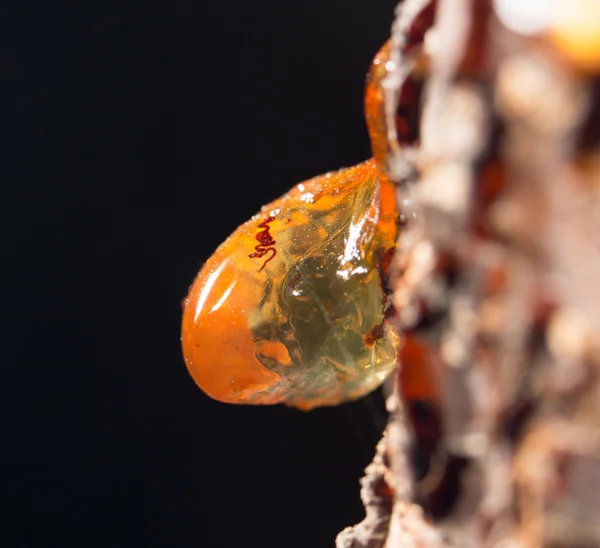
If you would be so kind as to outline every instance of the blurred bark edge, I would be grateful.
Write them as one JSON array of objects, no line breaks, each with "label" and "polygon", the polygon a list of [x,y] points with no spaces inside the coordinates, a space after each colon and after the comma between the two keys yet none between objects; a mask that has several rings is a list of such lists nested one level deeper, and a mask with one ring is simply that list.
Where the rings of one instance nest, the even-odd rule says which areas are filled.
[{"label": "blurred bark edge", "polygon": [[390,280],[396,313],[392,320],[402,336],[400,364],[388,395],[389,424],[361,483],[366,520],[339,533],[337,548],[456,547],[600,547],[600,259],[600,3],[596,0],[555,0],[551,2],[520,0],[406,0],[397,7],[385,93],[385,117],[389,136],[387,174],[397,185],[398,218],[401,229]]}]

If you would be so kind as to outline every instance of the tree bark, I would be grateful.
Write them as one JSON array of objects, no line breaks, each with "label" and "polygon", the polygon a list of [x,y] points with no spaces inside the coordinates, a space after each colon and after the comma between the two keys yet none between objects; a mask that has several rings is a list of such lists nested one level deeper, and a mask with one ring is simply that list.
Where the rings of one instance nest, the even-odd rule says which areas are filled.
[{"label": "tree bark", "polygon": [[[558,16],[542,3],[477,0],[407,0],[400,4],[392,31],[392,57],[386,94],[386,113],[389,126],[388,176],[396,182],[400,229],[391,280],[397,314],[392,321],[402,337],[399,368],[389,388],[389,424],[362,482],[361,496],[366,508],[366,520],[339,533],[337,548],[442,546],[475,547],[600,546],[600,411],[600,35],[600,17],[593,1],[557,2],[573,9]],[[403,89],[410,84],[420,91],[410,116],[398,108]],[[394,129],[403,115],[417,137],[403,141]]]}]

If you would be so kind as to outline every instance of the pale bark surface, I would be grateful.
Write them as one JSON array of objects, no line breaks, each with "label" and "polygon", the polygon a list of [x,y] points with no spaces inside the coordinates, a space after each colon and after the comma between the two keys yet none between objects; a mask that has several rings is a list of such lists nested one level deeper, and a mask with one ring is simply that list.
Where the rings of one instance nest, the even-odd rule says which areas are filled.
[{"label": "pale bark surface", "polygon": [[[397,72],[390,77],[388,119],[394,119],[395,101],[409,71],[421,73],[424,84],[418,108],[418,140],[390,144],[389,173],[398,184],[398,207],[405,223],[398,242],[392,281],[397,312],[395,323],[405,339],[421,348],[419,364],[404,359],[388,399],[390,423],[363,480],[361,494],[366,510],[365,521],[339,534],[337,548],[386,548],[428,546],[559,547],[600,546],[600,203],[600,78],[597,70],[575,66],[543,35],[527,36],[516,31],[497,11],[502,3],[479,0],[440,0],[435,7],[431,26],[420,46],[406,53],[406,37],[413,21],[434,3],[407,0],[399,7],[392,35]],[[428,368],[429,396],[416,397],[408,384],[411,366]]]}]

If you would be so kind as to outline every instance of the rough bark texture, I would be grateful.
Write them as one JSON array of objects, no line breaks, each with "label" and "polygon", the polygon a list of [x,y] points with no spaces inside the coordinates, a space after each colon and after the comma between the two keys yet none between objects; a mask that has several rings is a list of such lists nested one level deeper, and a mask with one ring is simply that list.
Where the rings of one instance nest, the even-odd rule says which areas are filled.
[{"label": "rough bark texture", "polygon": [[[526,36],[501,11],[502,3],[483,0],[408,0],[399,6],[392,34],[393,53],[386,100],[390,137],[388,174],[398,185],[398,207],[402,227],[391,280],[397,314],[394,321],[403,338],[399,370],[388,399],[390,421],[372,464],[367,468],[360,492],[367,511],[364,522],[339,534],[337,548],[388,548],[422,546],[575,547],[600,546],[600,307],[600,63],[583,64],[546,30]],[[409,85],[418,90],[417,117],[397,108],[404,88]],[[401,138],[395,130],[399,116],[414,127]]]}]

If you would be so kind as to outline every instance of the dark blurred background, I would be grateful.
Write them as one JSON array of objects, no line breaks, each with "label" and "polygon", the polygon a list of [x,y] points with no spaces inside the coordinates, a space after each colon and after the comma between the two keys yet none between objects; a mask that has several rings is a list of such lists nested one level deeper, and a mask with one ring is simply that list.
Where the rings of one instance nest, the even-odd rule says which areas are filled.
[{"label": "dark blurred background", "polygon": [[226,236],[262,206],[305,178],[365,160],[371,154],[361,108],[364,77],[372,57],[388,36],[396,1],[333,0],[221,2],[44,1],[5,4],[0,24],[2,100],[2,229],[4,309],[3,420],[0,456],[3,508],[0,526],[1,547],[226,547],[243,546],[320,548],[333,546],[336,532],[363,519],[358,480],[371,458],[383,424],[381,394],[361,402],[304,413],[283,407],[228,406],[208,399],[193,383],[184,366],[179,345],[180,303],[203,261]]}]

